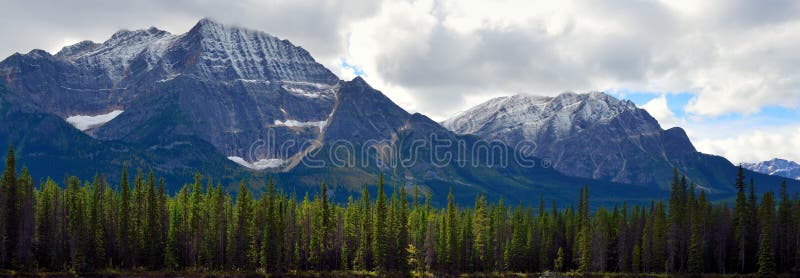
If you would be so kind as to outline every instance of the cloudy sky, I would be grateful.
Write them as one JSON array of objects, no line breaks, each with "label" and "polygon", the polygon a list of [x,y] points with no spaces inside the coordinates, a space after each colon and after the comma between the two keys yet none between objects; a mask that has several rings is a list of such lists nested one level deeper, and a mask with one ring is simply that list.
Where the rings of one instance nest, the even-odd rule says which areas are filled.
[{"label": "cloudy sky", "polygon": [[4,1],[0,10],[0,57],[39,48],[55,53],[63,46],[87,39],[102,42],[119,29],[139,29],[153,26],[175,33],[184,33],[204,16],[226,23],[265,31],[301,46],[345,80],[360,75],[409,111],[425,113],[437,121],[496,96],[519,94],[553,95],[565,91],[601,91],[632,100],[655,116],[665,129],[676,125],[685,128],[700,151],[724,156],[736,163],[781,157],[800,161],[800,0],[676,0],[648,1],[422,0],[415,1],[395,0],[273,0],[261,1],[155,0],[121,1],[95,0],[67,1]]}]

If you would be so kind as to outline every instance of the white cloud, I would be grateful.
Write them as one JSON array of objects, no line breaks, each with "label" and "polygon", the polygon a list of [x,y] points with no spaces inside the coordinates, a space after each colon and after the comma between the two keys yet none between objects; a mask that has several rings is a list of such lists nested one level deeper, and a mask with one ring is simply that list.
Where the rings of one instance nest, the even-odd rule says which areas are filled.
[{"label": "white cloud", "polygon": [[662,96],[653,99],[641,106],[645,110],[658,121],[662,128],[663,129],[668,129],[673,127],[680,126],[680,121],[670,109],[668,106],[666,95],[660,95]]},{"label": "white cloud", "polygon": [[800,162],[800,148],[796,147],[800,144],[800,126],[794,125],[771,129],[757,130],[733,137],[720,139],[702,139],[694,141],[696,148],[701,152],[721,155],[727,158],[734,163],[766,161],[773,158],[782,158]]}]

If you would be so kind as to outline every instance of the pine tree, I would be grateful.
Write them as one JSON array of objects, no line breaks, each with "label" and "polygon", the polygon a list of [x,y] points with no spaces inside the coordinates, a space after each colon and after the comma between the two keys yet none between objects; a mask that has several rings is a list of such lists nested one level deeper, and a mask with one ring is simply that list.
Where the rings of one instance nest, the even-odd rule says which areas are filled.
[{"label": "pine tree", "polygon": [[184,202],[182,201],[187,194],[188,194],[185,186],[176,195],[172,202],[170,202],[169,208],[170,214],[169,218],[167,242],[166,243],[165,265],[172,269],[177,269],[184,265],[184,256],[185,232],[183,222],[186,216],[184,213]]},{"label": "pine tree", "polygon": [[580,265],[579,270],[583,273],[587,273],[590,269],[592,265],[592,241],[591,220],[589,214],[589,200],[588,185],[582,189],[579,207],[580,229],[578,242],[580,258]]},{"label": "pine tree", "polygon": [[790,271],[794,266],[794,251],[797,247],[797,242],[794,238],[796,231],[796,225],[794,225],[792,217],[792,201],[789,195],[786,181],[782,181],[779,195],[780,201],[778,207],[778,219],[777,217],[778,233],[777,243],[778,249],[778,270],[780,273]]},{"label": "pine tree", "polygon": [[243,268],[249,265],[250,259],[248,256],[248,252],[252,235],[253,216],[252,205],[252,200],[244,179],[240,183],[239,194],[236,201],[236,206],[234,212],[235,223],[233,228],[232,247],[233,251],[230,258],[236,268]]},{"label": "pine tree", "polygon": [[189,216],[188,214],[189,228],[188,257],[190,265],[195,266],[197,265],[198,261],[202,230],[205,224],[203,217],[203,203],[202,180],[202,175],[196,172],[194,179],[194,183],[192,187],[191,198],[189,206]]},{"label": "pine tree", "polygon": [[701,191],[699,199],[694,204],[690,204],[692,209],[691,216],[692,216],[691,223],[691,232],[688,256],[688,271],[690,274],[698,276],[704,272],[704,257],[705,244],[703,236],[704,236],[705,214],[706,209],[705,205],[706,199],[704,191]]},{"label": "pine tree", "polygon": [[408,250],[409,246],[408,217],[409,219],[408,210],[408,201],[405,189],[401,187],[400,189],[400,193],[397,216],[397,225],[396,223],[397,232],[396,255],[396,269],[402,273],[407,273],[409,269],[408,266],[408,256],[409,258]]},{"label": "pine tree", "polygon": [[642,254],[642,250],[638,241],[633,245],[632,256],[632,266],[631,268],[633,273],[639,273],[641,270]]},{"label": "pine tree", "polygon": [[262,266],[268,271],[273,270],[271,271],[279,270],[281,266],[279,265],[281,253],[279,249],[282,238],[282,234],[280,222],[278,220],[279,212],[277,212],[277,197],[272,179],[268,179],[267,190],[266,224],[264,228],[264,236],[262,250]]},{"label": "pine tree", "polygon": [[486,270],[484,263],[488,260],[489,237],[490,221],[487,210],[487,203],[485,195],[478,195],[475,201],[474,210],[474,218],[472,224],[473,235],[475,239],[473,246],[474,259],[476,270]]},{"label": "pine tree", "polygon": [[17,200],[17,206],[19,209],[18,235],[14,259],[15,261],[13,264],[16,269],[29,270],[34,266],[34,258],[32,242],[35,230],[35,213],[34,209],[35,199],[32,179],[27,169],[23,166],[22,175],[18,183]]},{"label": "pine tree", "polygon": [[89,257],[87,260],[90,266],[103,266],[106,259],[105,248],[105,242],[104,238],[105,234],[105,230],[103,221],[104,213],[104,201],[106,186],[105,181],[100,176],[96,174],[93,180],[91,190],[89,197],[89,216],[88,223],[89,227],[88,232],[90,243],[87,254]]},{"label": "pine tree", "polygon": [[562,247],[559,247],[557,253],[557,257],[555,261],[554,262],[554,271],[558,272],[562,272],[564,269],[565,259],[565,255],[564,251]]},{"label": "pine tree", "polygon": [[47,179],[43,185],[37,199],[36,218],[37,222],[35,247],[39,265],[44,268],[48,269],[52,269],[60,265],[60,258],[58,242],[58,217],[57,213],[58,202],[58,198],[61,194],[58,185],[51,179]]},{"label": "pine tree", "polygon": [[371,202],[369,192],[365,184],[362,191],[360,205],[361,214],[360,219],[360,228],[359,243],[353,264],[356,270],[367,270],[372,268],[373,259],[372,254],[373,250],[372,245],[372,238],[375,227],[372,225],[373,221]]},{"label": "pine tree", "polygon": [[773,194],[772,192],[768,192],[763,195],[761,205],[759,211],[759,217],[761,225],[758,256],[758,277],[777,277],[774,253],[775,249],[774,244],[775,233],[774,232],[775,219],[774,212],[775,204]]},{"label": "pine tree", "polygon": [[133,238],[132,232],[131,213],[131,201],[130,188],[127,173],[127,167],[123,166],[120,185],[121,189],[121,202],[119,208],[118,214],[120,217],[119,231],[118,246],[120,251],[119,254],[123,261],[123,266],[132,266],[132,256],[129,255],[134,251],[129,249],[133,246],[132,242]]},{"label": "pine tree", "polygon": [[651,259],[650,264],[651,267],[650,272],[661,272],[665,271],[667,251],[666,243],[667,239],[667,218],[663,202],[657,202],[651,217],[653,218],[652,233]]},{"label": "pine tree", "polygon": [[374,217],[374,230],[373,237],[374,241],[373,246],[373,253],[375,264],[375,269],[380,272],[384,272],[389,270],[389,245],[390,238],[388,236],[388,209],[387,198],[384,192],[383,175],[379,175],[377,199],[375,206]]},{"label": "pine tree", "polygon": [[445,222],[444,221],[445,250],[446,254],[443,254],[446,258],[445,264],[449,266],[448,271],[452,272],[455,271],[454,266],[457,262],[458,246],[457,238],[458,232],[456,215],[457,213],[455,205],[454,198],[451,187],[448,194],[448,203],[446,211]]},{"label": "pine tree", "polygon": [[86,267],[86,250],[84,244],[89,243],[86,239],[86,234],[85,210],[84,212],[85,205],[82,191],[80,186],[81,182],[77,177],[72,176],[68,180],[68,187],[66,191],[67,225],[67,236],[70,265],[72,269],[80,271]]},{"label": "pine tree", "polygon": [[669,210],[669,217],[668,252],[668,259],[667,272],[683,272],[686,258],[686,241],[685,236],[688,235],[686,227],[687,219],[687,197],[686,178],[680,176],[678,170],[674,169],[673,179],[671,187]]},{"label": "pine tree", "polygon": [[735,186],[737,189],[736,201],[734,211],[735,209],[735,233],[736,247],[738,252],[737,256],[738,270],[741,273],[745,273],[745,268],[748,262],[747,259],[748,232],[751,224],[749,208],[745,193],[745,178],[743,174],[743,169],[741,165],[739,165]]},{"label": "pine tree", "polygon": [[10,144],[6,159],[6,167],[0,179],[0,267],[8,266],[13,260],[12,255],[16,249],[18,228],[18,212],[16,204],[17,196],[16,160],[13,145]]},{"label": "pine tree", "polygon": [[[759,242],[760,230],[752,230],[749,232],[746,247],[748,257],[746,261],[750,262],[747,267],[748,272],[754,272],[758,270],[758,266],[757,261],[759,248],[757,243]],[[752,177],[749,184],[748,201],[748,208],[749,216],[748,218],[750,222],[747,226],[751,227],[760,227],[758,215],[758,208],[759,208],[755,190],[755,183]]]}]

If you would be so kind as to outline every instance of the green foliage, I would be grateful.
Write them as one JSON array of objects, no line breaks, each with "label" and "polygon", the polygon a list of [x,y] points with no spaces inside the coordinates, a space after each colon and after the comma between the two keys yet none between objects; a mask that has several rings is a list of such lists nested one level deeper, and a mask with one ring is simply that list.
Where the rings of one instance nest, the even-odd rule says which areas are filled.
[{"label": "green foliage", "polygon": [[538,208],[519,205],[509,209],[502,200],[490,203],[485,195],[477,195],[473,207],[458,207],[451,189],[446,207],[439,209],[431,207],[431,194],[418,188],[408,197],[405,187],[396,187],[388,198],[382,177],[378,178],[376,199],[372,200],[368,186],[364,187],[359,197],[350,196],[345,204],[334,204],[329,197],[338,191],[324,183],[312,198],[306,195],[302,201],[277,189],[272,180],[267,181],[265,193],[254,197],[244,179],[240,182],[236,196],[199,174],[171,197],[166,194],[163,180],[139,170],[130,183],[125,166],[119,184],[108,184],[102,175],[96,175],[90,182],[69,176],[62,189],[54,180],[45,179],[37,186],[25,168],[18,175],[13,149],[10,148],[0,186],[0,257],[3,269],[15,271],[61,271],[101,273],[109,269],[162,271],[237,271],[281,274],[302,271],[333,273],[345,270],[384,276],[404,276],[429,272],[446,275],[468,272],[508,272],[534,273],[551,270],[579,274],[603,272],[646,273],[676,272],[675,276],[696,276],[706,273],[723,273],[731,270],[769,277],[799,269],[800,253],[796,248],[800,221],[800,197],[790,196],[784,186],[777,200],[771,192],[758,199],[745,193],[747,186],[742,172],[737,178],[737,202],[731,210],[726,203],[715,204],[708,201],[705,192],[686,185],[686,179],[676,173],[670,202],[654,201],[647,207],[621,205],[610,209],[590,207],[589,187],[581,187],[577,207],[553,205],[548,211],[541,196]]},{"label": "green foliage", "polygon": [[774,237],[775,239],[774,225],[775,227],[775,212],[774,214],[775,205],[773,193],[768,192],[763,195],[761,205],[759,211],[759,219],[761,224],[758,257],[758,276],[767,278],[772,277],[777,277],[776,270]]}]

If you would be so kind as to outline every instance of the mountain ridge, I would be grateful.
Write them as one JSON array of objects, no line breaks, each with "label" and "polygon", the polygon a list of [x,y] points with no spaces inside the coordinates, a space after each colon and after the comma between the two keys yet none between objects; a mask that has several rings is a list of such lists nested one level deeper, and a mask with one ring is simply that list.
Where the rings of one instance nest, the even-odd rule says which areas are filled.
[{"label": "mountain ridge", "polygon": [[443,126],[457,133],[476,135],[486,140],[498,140],[512,146],[523,143],[537,146],[532,155],[553,161],[553,168],[567,175],[631,184],[652,184],[668,190],[672,170],[676,169],[687,175],[690,180],[700,187],[715,193],[730,193],[729,179],[719,173],[732,171],[735,167],[724,158],[698,152],[689,139],[684,130],[678,127],[662,130],[657,120],[628,100],[620,100],[601,92],[583,93],[566,92],[553,97],[519,95],[495,98],[473,107],[442,122]]},{"label": "mountain ridge", "polygon": [[784,159],[774,158],[766,161],[758,162],[746,163],[742,163],[742,167],[757,172],[765,174],[783,177],[796,180],[800,180],[800,165],[796,162]]}]

